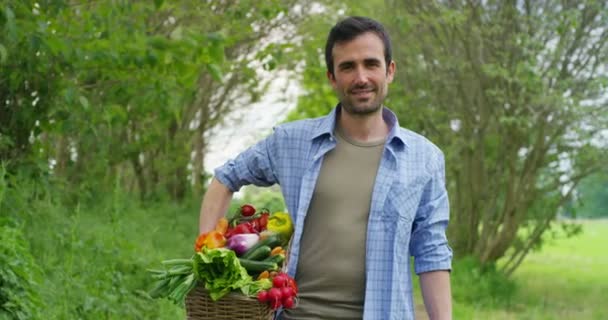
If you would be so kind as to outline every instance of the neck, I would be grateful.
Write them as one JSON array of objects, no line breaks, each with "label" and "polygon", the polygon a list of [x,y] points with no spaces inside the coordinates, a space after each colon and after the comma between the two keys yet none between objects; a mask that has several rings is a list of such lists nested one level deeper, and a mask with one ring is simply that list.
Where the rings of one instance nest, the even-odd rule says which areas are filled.
[{"label": "neck", "polygon": [[338,119],[340,127],[349,138],[359,142],[373,142],[385,139],[388,134],[389,129],[382,116],[382,107],[378,111],[371,114],[361,115],[355,115],[347,113],[343,108],[341,111]]}]

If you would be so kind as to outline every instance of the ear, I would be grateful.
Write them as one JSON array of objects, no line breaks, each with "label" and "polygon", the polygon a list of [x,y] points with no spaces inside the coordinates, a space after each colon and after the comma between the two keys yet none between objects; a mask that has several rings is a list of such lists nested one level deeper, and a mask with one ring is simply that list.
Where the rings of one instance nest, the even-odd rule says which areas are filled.
[{"label": "ear", "polygon": [[325,72],[331,86],[335,89],[336,87],[336,81],[334,76],[329,70]]},{"label": "ear", "polygon": [[396,63],[394,60],[389,63],[387,70],[387,82],[390,83],[393,81],[395,72],[396,70]]}]

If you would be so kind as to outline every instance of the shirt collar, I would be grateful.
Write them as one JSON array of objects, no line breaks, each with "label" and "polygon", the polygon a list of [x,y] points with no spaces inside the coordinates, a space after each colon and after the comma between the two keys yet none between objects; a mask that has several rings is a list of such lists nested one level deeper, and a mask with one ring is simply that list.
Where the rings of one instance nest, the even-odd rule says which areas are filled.
[{"label": "shirt collar", "polygon": [[[397,148],[401,148],[406,146],[406,139],[404,133],[399,126],[398,120],[394,112],[384,105],[382,110],[384,122],[385,121],[390,129],[387,138],[388,144]],[[313,131],[312,140],[316,139],[323,136],[328,136],[333,139],[335,139],[334,135],[337,116],[342,109],[339,103],[328,115],[322,118],[317,128]]]}]

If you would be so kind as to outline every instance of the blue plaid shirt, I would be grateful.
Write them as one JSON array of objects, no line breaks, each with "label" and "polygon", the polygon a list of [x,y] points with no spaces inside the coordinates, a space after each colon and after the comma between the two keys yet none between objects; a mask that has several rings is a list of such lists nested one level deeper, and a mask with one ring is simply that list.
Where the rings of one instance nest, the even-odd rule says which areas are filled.
[{"label": "blue plaid shirt", "polygon": [[[445,187],[444,157],[441,151],[424,137],[400,127],[393,112],[384,107],[383,116],[390,129],[374,185],[367,231],[366,256],[366,286],[364,308],[364,319],[374,320],[400,319],[414,319],[414,310],[409,258],[414,256],[414,267],[417,274],[430,271],[451,269],[452,251],[448,245],[445,233],[449,217],[448,196]],[[288,123],[277,126],[272,134],[215,170],[215,177],[232,191],[237,191],[244,185],[270,186],[276,183],[280,185],[287,207],[295,226],[287,272],[294,277],[299,256],[299,248],[305,219],[324,155],[336,146],[334,131],[339,105],[328,116]]]}]

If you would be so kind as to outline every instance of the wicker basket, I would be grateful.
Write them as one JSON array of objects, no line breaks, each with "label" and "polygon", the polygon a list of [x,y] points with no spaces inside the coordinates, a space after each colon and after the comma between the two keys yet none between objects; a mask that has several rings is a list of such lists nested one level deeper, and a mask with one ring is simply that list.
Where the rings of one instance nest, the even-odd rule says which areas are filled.
[{"label": "wicker basket", "polygon": [[199,285],[188,294],[185,301],[187,316],[187,320],[272,320],[275,312],[266,304],[259,303],[257,299],[248,297],[238,293],[230,293],[224,297],[216,301],[212,300],[205,289]]}]

